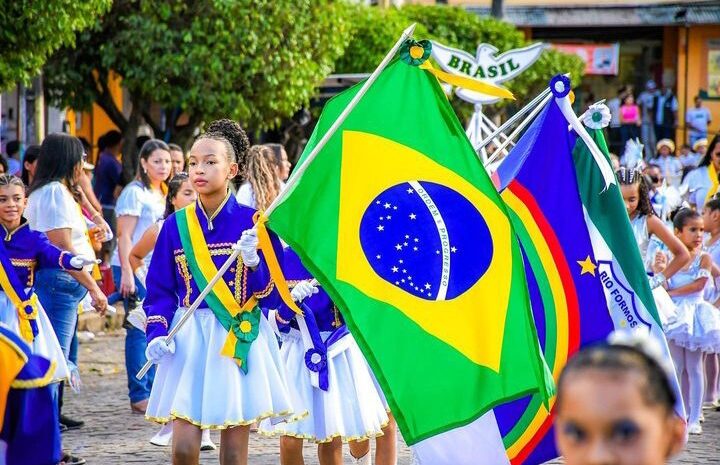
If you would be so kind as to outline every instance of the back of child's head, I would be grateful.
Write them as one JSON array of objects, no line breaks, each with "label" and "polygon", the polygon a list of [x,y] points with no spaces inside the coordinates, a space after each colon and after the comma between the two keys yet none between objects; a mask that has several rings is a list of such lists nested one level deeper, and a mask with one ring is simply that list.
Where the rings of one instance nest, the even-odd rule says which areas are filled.
[{"label": "back of child's head", "polygon": [[705,204],[705,208],[711,211],[720,211],[720,199],[716,196],[715,196]]},{"label": "back of child's head", "polygon": [[700,214],[694,210],[686,206],[682,206],[670,212],[670,220],[672,221],[674,228],[678,231],[682,231],[686,224],[693,219],[700,218]]},{"label": "back of child's head", "polygon": [[621,186],[625,185],[628,186],[637,185],[638,189],[638,201],[637,212],[647,216],[655,214],[649,195],[650,187],[644,175],[638,170],[625,167],[620,167],[615,173],[617,179]]},{"label": "back of child's head", "polygon": [[658,342],[646,335],[640,333],[616,332],[610,335],[606,342],[584,348],[572,357],[564,368],[560,376],[557,387],[557,409],[561,408],[564,389],[569,379],[588,371],[593,370],[615,374],[634,374],[640,377],[642,384],[640,390],[642,397],[648,405],[663,407],[668,413],[672,413],[677,399],[670,380],[673,368],[663,354]]}]

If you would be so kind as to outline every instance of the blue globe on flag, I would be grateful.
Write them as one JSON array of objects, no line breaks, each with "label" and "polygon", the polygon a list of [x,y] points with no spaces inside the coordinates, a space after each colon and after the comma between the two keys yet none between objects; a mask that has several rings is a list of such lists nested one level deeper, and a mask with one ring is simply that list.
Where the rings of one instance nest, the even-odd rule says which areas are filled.
[{"label": "blue globe on flag", "polygon": [[488,269],[493,255],[493,245],[489,229],[482,215],[473,204],[455,190],[439,184],[427,181],[410,181],[388,188],[374,199],[363,214],[360,227],[360,240],[363,251],[373,270],[386,281],[419,298],[439,301],[455,299],[473,286]]}]

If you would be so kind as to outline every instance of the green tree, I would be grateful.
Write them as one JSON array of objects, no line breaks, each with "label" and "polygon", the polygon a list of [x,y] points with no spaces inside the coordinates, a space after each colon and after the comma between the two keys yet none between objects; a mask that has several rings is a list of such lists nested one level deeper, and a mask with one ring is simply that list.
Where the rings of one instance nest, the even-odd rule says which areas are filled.
[{"label": "green tree", "polygon": [[[473,53],[480,43],[489,43],[497,47],[501,52],[528,45],[522,33],[511,24],[489,17],[482,17],[457,7],[409,5],[400,9],[392,8],[381,10],[373,8],[360,8],[360,13],[354,15],[353,28],[350,42],[345,54],[336,63],[336,72],[369,72],[374,68],[403,29],[413,22],[417,22],[415,37],[432,39],[449,46]],[[516,96],[520,103],[531,99],[545,87],[552,75],[570,72],[575,85],[579,84],[585,66],[578,57],[553,50],[545,50],[538,61],[515,79],[505,84]],[[461,116],[466,117],[473,111],[470,105],[453,98],[453,105]],[[502,109],[508,102],[502,102],[494,107]]]},{"label": "green tree", "polygon": [[61,46],[73,44],[76,32],[92,25],[97,16],[107,11],[113,0],[85,0],[81,1],[63,0],[31,0],[29,1],[5,1],[0,9],[0,83],[0,91],[7,89],[19,82],[27,82],[38,73],[49,56]]},{"label": "green tree", "polygon": [[[51,101],[78,109],[87,109],[95,101],[124,134],[125,144],[124,154],[126,173],[132,172],[134,161],[130,159],[138,126],[143,118],[154,130],[156,135],[169,134],[171,140],[184,144],[202,122],[219,117],[231,117],[251,128],[271,127],[307,103],[314,94],[316,86],[332,70],[333,64],[345,47],[350,27],[345,3],[328,0],[164,0],[116,0],[111,11],[91,29],[78,35],[75,48],[65,48],[56,53],[46,67],[46,91]],[[118,73],[133,105],[127,117],[111,99],[107,83],[111,72]],[[162,119],[151,111],[152,103],[163,109]]]}]

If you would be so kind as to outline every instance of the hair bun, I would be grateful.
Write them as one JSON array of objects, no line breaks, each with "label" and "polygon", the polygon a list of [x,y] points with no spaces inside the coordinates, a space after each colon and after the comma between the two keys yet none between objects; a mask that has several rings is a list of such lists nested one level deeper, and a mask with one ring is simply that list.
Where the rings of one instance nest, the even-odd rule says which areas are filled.
[{"label": "hair bun", "polygon": [[235,159],[241,166],[244,165],[249,145],[249,140],[245,132],[238,122],[228,119],[221,119],[210,122],[204,135],[209,136],[220,137],[228,141],[232,147],[235,153]]}]

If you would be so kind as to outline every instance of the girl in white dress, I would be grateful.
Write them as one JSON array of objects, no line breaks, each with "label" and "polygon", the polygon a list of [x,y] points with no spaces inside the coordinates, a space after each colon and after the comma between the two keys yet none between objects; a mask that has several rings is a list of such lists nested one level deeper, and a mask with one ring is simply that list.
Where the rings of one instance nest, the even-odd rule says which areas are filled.
[{"label": "girl in white dress", "polygon": [[[718,268],[720,261],[720,199],[713,199],[706,203],[703,213],[703,218],[707,235],[705,241],[705,251],[709,254],[713,261],[713,274],[712,285],[708,286],[705,293],[705,297],[708,302],[713,303],[717,308],[720,303],[720,274]],[[720,355],[716,354],[706,354],[705,363],[706,384],[705,391],[705,403],[708,408],[712,407],[716,408],[720,407]]]},{"label": "girl in white dress", "polygon": [[702,434],[700,420],[704,386],[703,353],[717,353],[720,349],[720,312],[703,298],[705,288],[711,277],[712,258],[703,249],[704,226],[702,217],[695,211],[685,208],[676,213],[673,218],[675,233],[690,253],[692,258],[690,265],[677,273],[667,282],[668,292],[676,306],[676,313],[666,324],[665,331],[679,380],[683,380],[683,374],[687,372],[688,384],[688,392],[684,399],[689,417],[689,434]]}]

